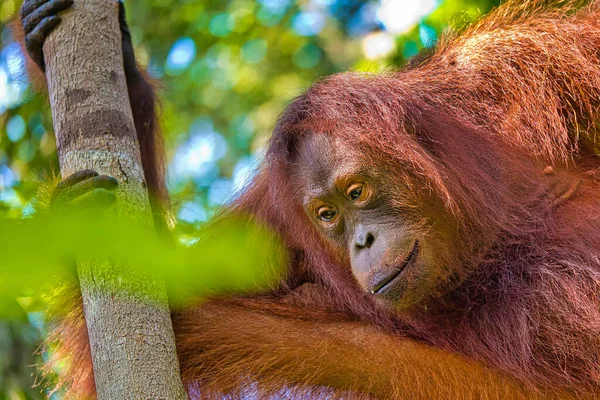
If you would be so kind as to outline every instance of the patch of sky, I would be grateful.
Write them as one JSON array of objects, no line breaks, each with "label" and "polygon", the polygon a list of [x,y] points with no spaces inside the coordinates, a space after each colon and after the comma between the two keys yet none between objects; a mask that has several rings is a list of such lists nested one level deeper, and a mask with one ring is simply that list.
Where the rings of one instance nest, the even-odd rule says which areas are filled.
[{"label": "patch of sky", "polygon": [[167,57],[166,66],[166,71],[168,74],[175,75],[180,73],[190,66],[196,55],[196,46],[194,40],[188,37],[182,37],[175,42],[171,48]]},{"label": "patch of sky", "polygon": [[283,14],[286,10],[290,5],[291,1],[289,0],[259,0],[259,3],[268,11],[272,13],[279,14]]},{"label": "patch of sky", "polygon": [[293,18],[292,23],[293,28],[296,33],[302,36],[313,36],[318,34],[322,30],[325,25],[325,15],[321,12],[314,12],[303,12],[299,13]]},{"label": "patch of sky", "polygon": [[333,5],[337,0],[311,0],[310,3],[312,6],[321,7],[329,7]]},{"label": "patch of sky", "polygon": [[260,8],[257,14],[257,18],[261,23],[263,25],[267,27],[271,27],[276,25],[280,22],[284,15],[285,14],[279,14],[275,13],[275,14],[267,11],[263,8]]},{"label": "patch of sky", "polygon": [[437,40],[437,34],[435,28],[434,28],[423,23],[419,24],[419,35],[421,43],[426,47],[432,47],[436,44]]},{"label": "patch of sky", "polygon": [[23,138],[26,131],[26,124],[23,118],[19,115],[15,115],[9,119],[6,125],[6,132],[8,137],[11,142],[16,142]]},{"label": "patch of sky", "polygon": [[0,53],[0,114],[4,113],[6,110],[14,107],[20,103],[24,94],[27,84],[24,68],[24,60],[22,52],[19,46],[15,43],[11,41]]},{"label": "patch of sky", "polygon": [[367,59],[372,60],[385,56],[392,52],[395,47],[395,39],[393,35],[385,31],[377,31],[369,34],[362,39],[362,49]]},{"label": "patch of sky", "polygon": [[266,153],[266,149],[267,148],[261,147],[254,151],[253,155],[257,160],[259,164],[263,162],[265,158]]},{"label": "patch of sky", "polygon": [[378,5],[373,2],[368,2],[361,6],[358,12],[351,15],[346,24],[346,28],[350,36],[362,36],[367,34],[380,25],[380,23],[377,17],[377,13]]},{"label": "patch of sky", "polygon": [[217,206],[225,204],[230,200],[234,198],[233,181],[226,179],[216,179],[211,185],[208,192],[208,204],[211,206]]},{"label": "patch of sky", "polygon": [[14,81],[18,81],[23,79],[25,74],[24,63],[24,58],[21,49],[17,43],[11,43],[5,47],[0,54],[0,58],[6,63],[8,74],[9,72],[9,78]]},{"label": "patch of sky", "polygon": [[20,103],[26,88],[25,84],[13,81],[10,77],[6,64],[0,60],[0,114],[4,113],[8,109],[15,107]]},{"label": "patch of sky", "polygon": [[22,202],[19,196],[15,190],[13,189],[7,189],[9,190],[4,190],[0,191],[0,203],[3,203],[10,208],[18,208],[22,206]]},{"label": "patch of sky", "polygon": [[3,114],[9,106],[8,97],[9,85],[8,78],[8,74],[5,68],[0,64],[0,114]]},{"label": "patch of sky", "polygon": [[421,0],[417,1],[411,0],[381,0],[377,13],[377,17],[383,25],[387,31],[398,34],[406,32],[409,30],[423,18],[437,8],[438,4],[438,0]]},{"label": "patch of sky", "polygon": [[6,164],[0,165],[0,192],[7,190],[13,187],[19,180],[19,178],[15,172],[10,168]]},{"label": "patch of sky", "polygon": [[253,155],[249,155],[240,158],[237,162],[233,170],[232,176],[233,186],[233,190],[237,193],[244,189],[248,183],[252,180],[258,170],[259,164],[259,160]]},{"label": "patch of sky", "polygon": [[192,224],[204,222],[208,219],[208,215],[205,209],[202,205],[197,202],[193,201],[189,201],[182,204],[180,208],[177,216],[179,220]]},{"label": "patch of sky", "polygon": [[262,6],[260,8],[257,13],[257,19],[265,26],[273,26],[280,22],[285,13],[290,5],[291,1],[289,0],[259,0],[259,2]]},{"label": "patch of sky", "polygon": [[218,171],[217,161],[226,155],[228,148],[225,138],[219,133],[214,131],[212,121],[208,118],[197,118],[191,125],[190,130],[190,135],[187,141],[178,147],[171,163],[169,173],[169,178],[176,184],[187,179],[193,179],[197,184],[204,185],[211,181],[214,177],[218,176]]}]

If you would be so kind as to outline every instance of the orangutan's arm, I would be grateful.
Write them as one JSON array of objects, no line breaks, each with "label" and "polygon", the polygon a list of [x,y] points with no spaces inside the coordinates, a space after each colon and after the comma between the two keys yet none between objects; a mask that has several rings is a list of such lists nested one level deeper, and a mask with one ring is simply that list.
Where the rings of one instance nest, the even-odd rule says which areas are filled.
[{"label": "orangutan's arm", "polygon": [[[253,310],[245,306],[215,302],[207,304],[192,314],[176,316],[174,322],[183,377],[186,382],[199,382],[203,390],[218,395],[235,393],[250,382],[257,382],[262,397],[275,394],[283,387],[288,394],[292,385],[299,393],[323,386],[333,388],[339,397],[398,399],[547,399],[554,396],[535,394],[520,383],[505,375],[455,354],[407,339],[389,334],[372,326],[357,322],[318,322],[274,316],[264,312],[268,307],[260,306],[261,310]],[[297,312],[306,314],[306,309]]]}]

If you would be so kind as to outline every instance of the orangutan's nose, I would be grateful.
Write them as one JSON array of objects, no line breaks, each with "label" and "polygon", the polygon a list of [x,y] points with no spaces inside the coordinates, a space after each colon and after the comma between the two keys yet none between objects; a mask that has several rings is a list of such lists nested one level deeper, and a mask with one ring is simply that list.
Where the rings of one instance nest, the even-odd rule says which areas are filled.
[{"label": "orangutan's nose", "polygon": [[367,229],[360,223],[357,227],[355,237],[355,246],[356,250],[361,250],[366,248],[370,248],[373,244],[375,240],[374,234]]}]

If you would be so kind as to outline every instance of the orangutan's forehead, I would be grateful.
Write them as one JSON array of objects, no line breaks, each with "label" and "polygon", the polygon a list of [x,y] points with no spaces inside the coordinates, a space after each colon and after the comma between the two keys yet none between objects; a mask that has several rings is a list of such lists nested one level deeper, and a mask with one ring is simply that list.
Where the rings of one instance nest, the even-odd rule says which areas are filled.
[{"label": "orangutan's forehead", "polygon": [[358,151],[351,146],[340,139],[326,134],[311,134],[301,142],[298,148],[297,167],[297,174],[300,180],[305,184],[307,189],[315,196],[319,196],[326,192],[334,186],[337,180],[356,174],[360,169],[360,155]]}]

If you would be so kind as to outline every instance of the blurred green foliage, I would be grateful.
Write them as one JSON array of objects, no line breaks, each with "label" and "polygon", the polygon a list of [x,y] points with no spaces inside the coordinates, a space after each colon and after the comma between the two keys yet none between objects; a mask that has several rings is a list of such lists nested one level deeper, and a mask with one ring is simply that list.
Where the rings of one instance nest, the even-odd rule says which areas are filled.
[{"label": "blurred green foliage", "polygon": [[[193,237],[197,230],[246,180],[260,160],[263,149],[278,115],[289,101],[320,77],[350,69],[373,71],[400,65],[424,47],[432,45],[445,27],[459,28],[497,4],[497,0],[226,0],[126,0],[128,19],[139,59],[161,82],[162,121],[168,156],[169,186],[178,220],[177,235],[181,238]],[[34,93],[23,72],[21,52],[11,37],[8,23],[19,9],[21,0],[1,0],[0,5],[0,225],[0,249],[12,248],[11,253],[0,251],[0,283],[4,311],[12,310],[12,320],[0,323],[0,399],[35,398],[39,390],[31,390],[33,351],[40,339],[28,323],[35,319],[26,303],[31,290],[53,270],[44,270],[59,254],[61,240],[76,240],[67,223],[62,223],[61,236],[54,236],[37,221],[5,222],[38,213],[34,199],[39,182],[58,169],[51,119],[46,96]],[[134,248],[120,256],[136,257],[143,248]],[[167,252],[155,256],[173,256]],[[8,254],[13,258],[9,269]]]},{"label": "blurred green foliage", "polygon": [[[0,263],[3,269],[0,281],[0,318],[20,316],[11,303],[17,297],[23,302],[27,295],[42,292],[49,284],[54,285],[53,277],[75,265],[75,260],[111,260],[127,268],[115,268],[119,276],[148,274],[166,282],[172,306],[198,300],[203,295],[221,293],[247,292],[253,290],[274,288],[280,277],[285,263],[285,255],[278,239],[273,233],[242,215],[224,215],[204,225],[197,232],[197,240],[192,244],[178,245],[159,238],[147,224],[136,224],[115,213],[110,209],[92,207],[83,211],[65,210],[31,218],[0,223],[0,242],[4,246],[0,256]],[[109,285],[106,289],[115,291],[114,296],[124,290],[131,294],[136,295],[136,287],[122,288],[122,284],[113,288]],[[32,252],[30,242],[38,243]]]}]

